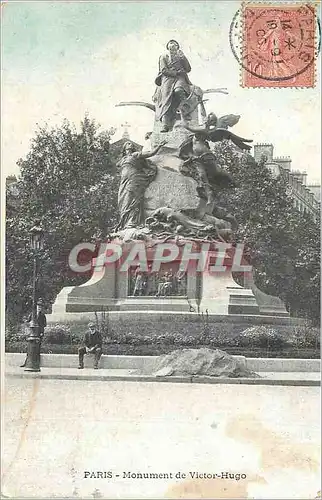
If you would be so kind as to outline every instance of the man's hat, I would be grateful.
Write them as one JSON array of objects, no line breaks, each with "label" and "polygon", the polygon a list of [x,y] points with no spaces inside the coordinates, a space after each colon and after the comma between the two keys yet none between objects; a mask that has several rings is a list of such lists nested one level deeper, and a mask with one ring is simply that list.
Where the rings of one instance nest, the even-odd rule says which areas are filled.
[{"label": "man's hat", "polygon": [[44,304],[44,303],[43,299],[40,298],[39,300],[38,298],[37,305],[39,305],[43,306]]},{"label": "man's hat", "polygon": [[89,322],[88,325],[88,327],[95,327],[95,324],[93,322]]}]

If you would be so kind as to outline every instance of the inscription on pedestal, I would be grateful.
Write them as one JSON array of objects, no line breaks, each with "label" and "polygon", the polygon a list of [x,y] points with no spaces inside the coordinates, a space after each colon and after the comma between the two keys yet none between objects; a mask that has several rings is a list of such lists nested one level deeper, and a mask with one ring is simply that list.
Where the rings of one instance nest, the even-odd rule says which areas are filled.
[{"label": "inscription on pedestal", "polygon": [[191,208],[196,209],[199,203],[199,199],[197,195],[196,187],[197,183],[192,179],[174,171],[163,169],[165,168],[159,168],[156,178],[145,191],[145,213],[146,217],[150,216],[153,211],[161,207],[168,206],[176,210]]}]

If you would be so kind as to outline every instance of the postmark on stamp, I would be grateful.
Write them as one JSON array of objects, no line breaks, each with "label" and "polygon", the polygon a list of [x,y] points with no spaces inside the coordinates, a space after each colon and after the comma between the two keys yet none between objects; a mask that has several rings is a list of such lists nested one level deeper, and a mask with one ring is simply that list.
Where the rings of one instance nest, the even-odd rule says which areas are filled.
[{"label": "postmark on stamp", "polygon": [[[235,18],[232,24],[230,36],[232,49],[241,66],[241,83],[243,87],[312,87],[315,83],[315,67],[320,40],[319,25],[314,6],[313,4],[255,4],[245,3],[239,14],[239,23]],[[234,48],[236,32],[238,28],[239,52]]]}]

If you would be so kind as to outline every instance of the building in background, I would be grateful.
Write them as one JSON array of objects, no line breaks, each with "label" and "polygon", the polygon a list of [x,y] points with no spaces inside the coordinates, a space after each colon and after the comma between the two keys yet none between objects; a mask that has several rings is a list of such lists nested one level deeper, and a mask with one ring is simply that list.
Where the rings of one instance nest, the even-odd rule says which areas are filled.
[{"label": "building in background", "polygon": [[11,187],[16,183],[17,183],[18,179],[17,179],[16,175],[8,175],[6,178],[6,188],[10,188]]},{"label": "building in background", "polygon": [[321,203],[321,186],[319,183],[315,183],[313,184],[308,184],[307,186],[311,192],[312,192],[319,203]]},{"label": "building in background", "polygon": [[295,206],[301,213],[310,213],[314,218],[318,218],[319,214],[321,197],[321,186],[318,184],[313,184],[307,185],[307,173],[299,170],[292,170],[291,167],[292,159],[288,156],[274,157],[274,148],[273,144],[268,143],[254,144],[254,157],[257,162],[264,161],[266,166],[271,172],[274,177],[284,176],[289,186],[288,193],[292,198]]},{"label": "building in background", "polygon": [[6,196],[8,201],[8,197],[14,198],[18,196],[19,195],[18,184],[18,180],[16,176],[17,175],[8,175],[5,180],[6,190]]},{"label": "building in background", "polygon": [[133,143],[137,150],[141,151],[143,146],[133,141],[130,137],[129,130],[128,131],[129,126],[130,125],[126,123],[123,125],[121,125],[124,129],[123,133],[122,138],[110,144],[110,151],[113,155],[113,156],[117,157],[121,156],[122,150],[125,143],[129,141]]}]

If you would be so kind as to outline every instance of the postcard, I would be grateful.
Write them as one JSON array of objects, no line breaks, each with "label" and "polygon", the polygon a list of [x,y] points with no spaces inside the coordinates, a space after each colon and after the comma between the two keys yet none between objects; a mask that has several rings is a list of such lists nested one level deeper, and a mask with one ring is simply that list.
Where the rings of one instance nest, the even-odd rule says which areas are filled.
[{"label": "postcard", "polygon": [[156,499],[320,499],[320,216],[321,182],[320,3],[299,0],[253,1],[22,1],[8,0],[1,3],[2,43],[2,291],[2,400],[1,489],[3,498]]}]

